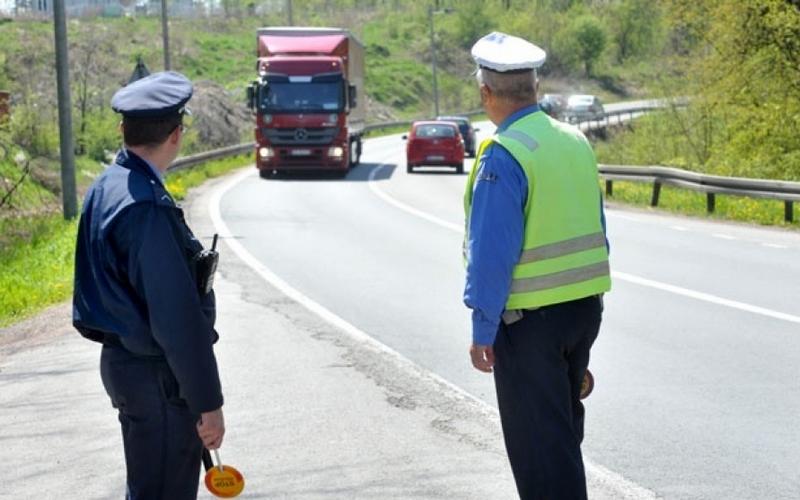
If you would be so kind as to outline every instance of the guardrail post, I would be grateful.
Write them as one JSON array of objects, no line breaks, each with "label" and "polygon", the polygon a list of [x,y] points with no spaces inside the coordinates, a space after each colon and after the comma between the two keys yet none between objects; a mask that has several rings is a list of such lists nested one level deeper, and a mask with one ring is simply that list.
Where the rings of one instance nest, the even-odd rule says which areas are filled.
[{"label": "guardrail post", "polygon": [[713,213],[715,209],[715,194],[713,193],[707,193],[707,212],[709,213]]},{"label": "guardrail post", "polygon": [[793,212],[793,201],[787,201],[789,200],[785,201],[785,221],[790,223],[794,221]]},{"label": "guardrail post", "polygon": [[657,207],[658,205],[660,194],[661,189],[661,185],[658,181],[654,181],[653,187],[653,191],[651,201],[651,206],[653,207]]},{"label": "guardrail post", "polygon": [[613,181],[607,178],[606,183],[606,187],[605,191],[607,197],[612,197],[613,195]]}]

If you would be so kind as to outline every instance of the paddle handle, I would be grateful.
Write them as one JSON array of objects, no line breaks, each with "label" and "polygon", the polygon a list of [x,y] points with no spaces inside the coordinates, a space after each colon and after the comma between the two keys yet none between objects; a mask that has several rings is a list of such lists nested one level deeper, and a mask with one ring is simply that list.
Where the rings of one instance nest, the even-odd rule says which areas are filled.
[{"label": "paddle handle", "polygon": [[207,448],[203,448],[202,456],[202,460],[204,468],[206,472],[212,468],[214,467],[213,461],[210,454],[209,450]]}]

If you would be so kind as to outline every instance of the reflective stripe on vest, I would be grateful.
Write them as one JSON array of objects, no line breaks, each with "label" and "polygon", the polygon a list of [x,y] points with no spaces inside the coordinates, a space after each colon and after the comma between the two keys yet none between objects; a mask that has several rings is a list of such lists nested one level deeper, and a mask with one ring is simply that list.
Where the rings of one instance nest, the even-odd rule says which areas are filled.
[{"label": "reflective stripe on vest", "polygon": [[[573,128],[550,119],[542,113],[534,113],[517,120],[508,129],[481,143],[480,154],[493,142],[505,148],[521,166],[528,181],[528,198],[524,211],[526,220],[523,247],[519,260],[514,269],[510,292],[506,305],[507,310],[530,308],[574,300],[610,290],[610,274],[605,236],[600,220],[600,191],[595,160],[590,147],[580,132]],[[477,168],[472,169],[465,195],[465,210],[469,218]]]}]

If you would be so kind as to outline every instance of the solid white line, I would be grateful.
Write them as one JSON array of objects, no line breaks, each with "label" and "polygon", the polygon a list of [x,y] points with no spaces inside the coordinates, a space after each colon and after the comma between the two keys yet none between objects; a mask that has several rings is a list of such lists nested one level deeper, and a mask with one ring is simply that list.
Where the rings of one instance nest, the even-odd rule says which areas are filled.
[{"label": "solid white line", "polygon": [[[274,273],[245,249],[241,243],[235,239],[221,215],[220,202],[224,194],[244,179],[255,176],[255,171],[248,169],[234,176],[214,190],[209,202],[209,213],[213,224],[227,246],[249,267],[268,283],[325,321],[338,328],[356,340],[394,359],[399,365],[411,370],[422,377],[442,385],[454,392],[456,396],[472,401],[499,426],[499,417],[497,409],[437,374],[422,367],[393,349],[353,325],[293,287]],[[584,456],[585,470],[605,487],[613,490],[620,495],[619,498],[642,500],[649,500],[657,498],[654,493],[595,463]],[[370,185],[375,177],[370,174]]]},{"label": "solid white line", "polygon": [[622,272],[616,271],[612,271],[612,277],[618,279],[688,297],[707,302],[737,309],[778,319],[795,323],[800,323],[800,317],[745,303],[727,299],[713,295],[684,288],[643,278]]},{"label": "solid white line", "polygon": [[399,201],[382,191],[377,185],[375,178],[378,172],[379,172],[388,165],[385,163],[370,171],[368,184],[370,189],[378,196],[386,202],[394,206],[399,209],[418,217],[443,227],[453,230],[453,231],[463,233],[463,226],[449,222],[424,212]]},{"label": "solid white line", "polygon": [[244,179],[255,176],[255,171],[247,170],[233,176],[214,191],[209,202],[209,213],[213,224],[222,241],[249,267],[267,282],[289,297],[320,317],[324,320],[341,329],[356,339],[369,344],[373,347],[393,357],[407,366],[412,366],[416,370],[445,385],[463,396],[468,398],[497,413],[495,408],[434,373],[426,370],[388,346],[375,339],[293,287],[273,272],[246,250],[242,244],[234,237],[221,215],[220,202],[223,195],[229,190]]},{"label": "solid white line", "polygon": [[[618,271],[612,271],[613,278],[638,284],[712,303],[774,318],[796,323],[800,323],[800,317],[745,303],[727,299],[709,294],[655,281]],[[463,227],[448,222],[416,209],[394,199],[374,185],[374,175],[383,165],[371,173],[369,179],[370,188],[380,197],[389,203],[411,214],[448,229],[463,234]],[[734,238],[723,234],[728,238]],[[627,216],[620,216],[626,219]]]}]

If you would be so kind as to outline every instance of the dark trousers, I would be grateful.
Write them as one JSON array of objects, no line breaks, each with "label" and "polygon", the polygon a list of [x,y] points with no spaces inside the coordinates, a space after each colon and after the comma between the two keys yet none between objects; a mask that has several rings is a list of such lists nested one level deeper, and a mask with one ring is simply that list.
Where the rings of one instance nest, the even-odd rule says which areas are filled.
[{"label": "dark trousers", "polygon": [[118,409],[122,431],[127,471],[127,500],[174,500],[195,499],[197,495],[202,445],[195,426],[200,416],[191,413],[179,395],[178,385],[166,362],[160,359],[136,357],[121,347],[103,346],[100,365],[102,381],[114,407]]},{"label": "dark trousers", "polygon": [[525,312],[522,319],[510,325],[501,324],[494,346],[495,358],[494,375],[499,409],[506,447],[519,495],[522,500],[582,500],[587,498],[586,482],[580,446],[583,438],[584,408],[579,398],[580,388],[589,360],[590,349],[599,331],[602,307],[600,299],[595,296]]}]

